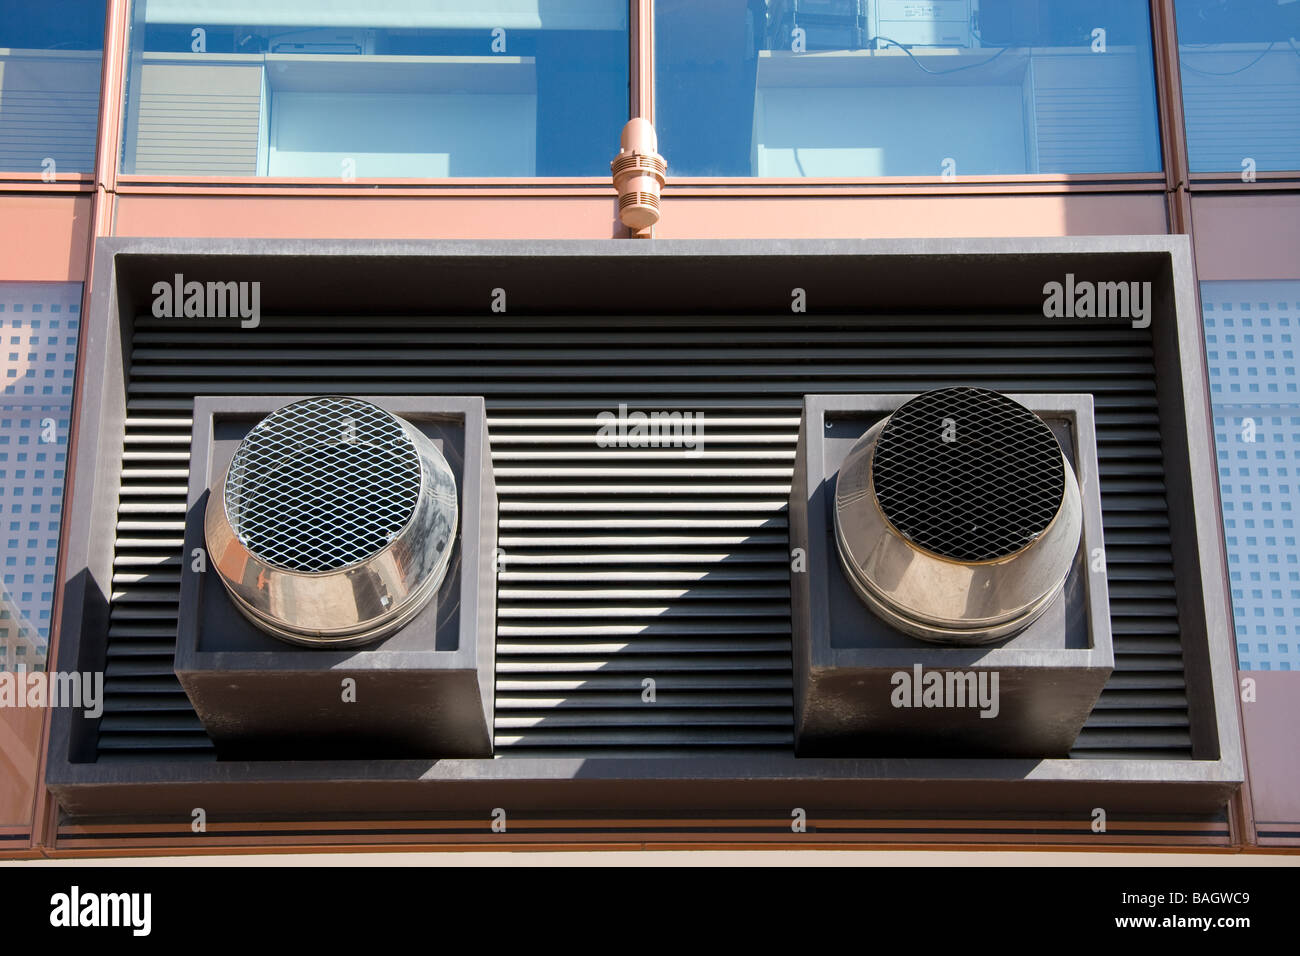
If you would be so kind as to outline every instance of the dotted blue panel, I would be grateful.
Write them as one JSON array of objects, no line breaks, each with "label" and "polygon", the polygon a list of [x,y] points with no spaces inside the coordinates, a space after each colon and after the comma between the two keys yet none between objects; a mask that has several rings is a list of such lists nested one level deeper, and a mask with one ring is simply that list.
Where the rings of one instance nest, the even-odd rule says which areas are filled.
[{"label": "dotted blue panel", "polygon": [[45,667],[57,554],[82,288],[81,283],[0,283],[0,544],[0,670]]},{"label": "dotted blue panel", "polygon": [[1238,282],[1202,282],[1201,290],[1221,493],[1239,666],[1246,670],[1300,670],[1300,551],[1297,547],[1297,511],[1300,506],[1300,377],[1297,373],[1296,337],[1300,332],[1300,281]]}]

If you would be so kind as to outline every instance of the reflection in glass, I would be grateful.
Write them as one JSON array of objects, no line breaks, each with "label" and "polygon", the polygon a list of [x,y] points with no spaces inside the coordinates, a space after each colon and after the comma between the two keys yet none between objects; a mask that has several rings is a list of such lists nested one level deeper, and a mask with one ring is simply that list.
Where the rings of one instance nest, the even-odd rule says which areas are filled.
[{"label": "reflection in glass", "polygon": [[1115,0],[980,0],[724,0],[703,4],[687,0],[656,0],[656,117],[662,149],[677,176],[846,177],[1045,174],[1159,171],[1161,165],[1147,5]]},{"label": "reflection in glass", "polygon": [[1300,549],[1297,545],[1297,508],[1300,504],[1300,385],[1296,347],[1300,334],[1300,281],[1207,281],[1200,284],[1225,536],[1239,667],[1244,670],[1300,670]]},{"label": "reflection in glass", "polygon": [[59,173],[81,173],[93,171],[98,112],[103,37],[105,25],[105,0],[8,0],[0,5],[0,171],[39,174],[49,182]]},{"label": "reflection in glass", "polygon": [[1180,65],[1190,166],[1193,172],[1233,172],[1248,182],[1260,171],[1287,171],[1300,169],[1300,2],[1277,0],[1177,0],[1176,7]]},{"label": "reflection in glass", "polygon": [[55,580],[55,573],[82,284],[0,282],[0,545],[0,670],[44,669]]},{"label": "reflection in glass", "polygon": [[627,0],[391,0],[345,5],[298,0],[213,4],[192,0],[135,0],[133,17],[122,171],[141,174],[354,178],[505,177],[608,175],[610,157],[628,112]]}]

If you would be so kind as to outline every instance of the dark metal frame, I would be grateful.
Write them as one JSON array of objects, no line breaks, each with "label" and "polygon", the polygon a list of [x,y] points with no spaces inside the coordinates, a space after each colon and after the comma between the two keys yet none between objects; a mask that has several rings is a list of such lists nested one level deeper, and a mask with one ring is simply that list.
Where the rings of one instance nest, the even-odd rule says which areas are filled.
[{"label": "dark metal frame", "polygon": [[375,812],[569,808],[589,811],[646,806],[674,809],[818,806],[997,813],[1120,810],[1167,813],[1220,812],[1244,779],[1234,659],[1222,586],[1226,565],[1215,504],[1213,445],[1189,244],[1183,236],[1004,240],[661,241],[653,244],[594,241],[403,241],[100,239],[91,307],[83,332],[86,359],[66,560],[57,666],[62,670],[102,668],[122,440],[130,327],[159,275],[207,273],[260,279],[264,312],[373,312],[375,288],[384,290],[383,311],[483,312],[491,289],[509,279],[512,311],[609,314],[613,302],[639,314],[771,312],[789,307],[791,287],[814,289],[817,312],[861,313],[868,291],[871,309],[1041,309],[1043,285],[1069,271],[1110,280],[1154,282],[1152,336],[1190,709],[1194,760],[800,759],[793,755],[687,759],[509,758],[486,760],[235,763],[164,760],[98,764],[75,744],[67,711],[54,713],[46,773],[47,788],[72,815],[171,818],[200,805],[213,812],[253,814]]}]

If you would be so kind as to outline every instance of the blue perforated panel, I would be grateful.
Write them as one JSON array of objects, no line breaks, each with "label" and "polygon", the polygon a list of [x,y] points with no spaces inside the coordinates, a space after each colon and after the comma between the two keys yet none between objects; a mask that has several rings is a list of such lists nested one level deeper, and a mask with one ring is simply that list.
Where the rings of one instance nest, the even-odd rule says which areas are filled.
[{"label": "blue perforated panel", "polygon": [[1239,666],[1248,670],[1300,670],[1300,552],[1297,548],[1296,514],[1300,468],[1300,377],[1297,373],[1296,337],[1300,330],[1300,281],[1245,282],[1202,282],[1201,287],[1206,341]]},{"label": "blue perforated panel", "polygon": [[44,668],[56,561],[82,287],[81,283],[0,283],[0,483],[0,581],[0,670]]}]

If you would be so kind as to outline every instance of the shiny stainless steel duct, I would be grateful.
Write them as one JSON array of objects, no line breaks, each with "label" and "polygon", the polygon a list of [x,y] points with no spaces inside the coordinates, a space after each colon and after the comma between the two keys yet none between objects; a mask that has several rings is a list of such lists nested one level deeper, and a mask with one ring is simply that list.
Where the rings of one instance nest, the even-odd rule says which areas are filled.
[{"label": "shiny stainless steel duct", "polygon": [[982,644],[1009,636],[1030,625],[1061,591],[1080,544],[1081,521],[1080,486],[1052,430],[1035,413],[1004,395],[984,389],[959,387],[929,391],[911,400],[866,431],[847,455],[836,480],[834,525],[841,563],[858,594],[875,613],[901,631],[928,641],[952,644]]},{"label": "shiny stainless steel duct", "polygon": [[458,516],[455,478],[444,457],[424,433],[375,405],[355,398],[324,396],[296,401],[272,413],[251,429],[238,448],[220,485],[211,492],[205,515],[205,532],[210,560],[237,607],[259,627],[288,642],[312,646],[349,647],[380,639],[408,622],[439,588],[451,558]]}]

